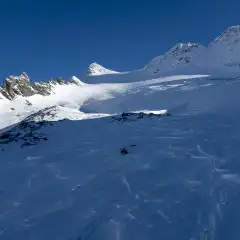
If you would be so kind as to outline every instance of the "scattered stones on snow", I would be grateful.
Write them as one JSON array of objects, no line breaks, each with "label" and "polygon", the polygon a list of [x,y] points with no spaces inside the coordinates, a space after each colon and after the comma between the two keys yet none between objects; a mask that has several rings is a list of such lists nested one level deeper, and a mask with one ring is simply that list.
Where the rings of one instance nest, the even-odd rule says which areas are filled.
[{"label": "scattered stones on snow", "polygon": [[[128,151],[127,147],[122,148],[120,149],[120,153],[123,155],[125,155],[129,153],[129,149]],[[138,145],[135,144],[131,144],[130,147],[135,147]]]},{"label": "scattered stones on snow", "polygon": [[44,141],[48,140],[47,137],[36,131],[38,130],[42,127],[50,124],[48,123],[50,122],[26,122],[22,121],[19,125],[8,131],[0,135],[0,145],[8,144],[8,143],[21,141],[22,142],[21,147],[33,145],[36,145],[39,141],[44,140]]},{"label": "scattered stones on snow", "polygon": [[167,113],[163,113],[157,114],[152,112],[148,113],[141,112],[135,113],[137,112],[131,112],[125,113],[124,111],[121,115],[113,116],[112,119],[116,121],[122,122],[129,121],[135,121],[139,119],[155,117],[169,116],[173,116],[170,113],[166,112]]},{"label": "scattered stones on snow", "polygon": [[30,101],[26,100],[26,104],[29,106],[33,105],[32,104]]},{"label": "scattered stones on snow", "polygon": [[2,147],[7,144],[13,142],[21,142],[21,147],[35,145],[41,141],[47,141],[48,139],[45,135],[38,131],[43,127],[50,126],[54,123],[52,123],[47,121],[44,121],[44,117],[47,115],[55,114],[50,111],[54,109],[52,107],[37,112],[29,116],[22,121],[14,127],[7,131],[0,134],[0,146]]},{"label": "scattered stones on snow", "polygon": [[124,155],[128,154],[128,150],[125,148],[121,148],[123,149],[120,149],[121,154]]}]

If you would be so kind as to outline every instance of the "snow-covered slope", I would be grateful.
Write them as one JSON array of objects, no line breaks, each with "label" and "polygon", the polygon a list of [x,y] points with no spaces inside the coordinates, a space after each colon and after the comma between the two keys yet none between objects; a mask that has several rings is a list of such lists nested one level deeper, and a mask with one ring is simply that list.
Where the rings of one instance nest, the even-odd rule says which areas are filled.
[{"label": "snow-covered slope", "polygon": [[0,90],[0,239],[7,240],[84,240],[111,240],[154,239],[179,240],[238,240],[240,236],[239,222],[240,218],[240,169],[239,164],[240,152],[239,145],[240,127],[239,123],[240,111],[238,107],[240,82],[238,74],[239,27],[231,27],[206,47],[193,43],[179,44],[163,55],[154,59],[142,69],[120,74],[96,68],[84,83],[75,76],[69,81],[61,79],[38,83],[31,83],[26,73],[19,76],[9,76]]},{"label": "snow-covered slope", "polygon": [[220,71],[231,72],[235,72],[239,73],[240,71],[240,26],[234,26],[229,28],[225,31],[217,38],[208,45],[207,49],[201,57],[200,61],[204,68],[211,68],[216,69]]},{"label": "snow-covered slope", "polygon": [[[63,85],[55,87],[55,94],[37,99],[37,95],[26,98],[35,106],[46,106],[43,99],[49,99],[45,102],[60,101],[60,92],[64,92],[64,110],[73,108],[73,103],[82,102],[80,109],[84,112],[100,113],[126,112],[121,114],[103,118],[78,121],[65,120],[56,122],[52,121],[60,108],[52,107],[37,111],[24,119],[22,122],[7,129],[0,136],[0,190],[1,194],[0,209],[0,238],[4,240],[30,240],[34,239],[45,240],[87,239],[91,240],[106,239],[153,239],[194,239],[237,240],[240,236],[238,224],[240,220],[240,212],[239,208],[240,192],[239,143],[240,129],[238,121],[240,114],[238,107],[240,80],[213,80],[206,78],[177,76],[127,84],[100,84],[80,86]],[[72,106],[68,100],[67,96],[72,96]],[[155,110],[168,109],[168,113]],[[146,113],[135,113],[139,110]],[[17,103],[13,100],[8,102]]]},{"label": "snow-covered slope", "polygon": [[[135,106],[135,101],[127,102],[123,105],[124,96],[128,93],[130,97],[142,88],[148,90],[148,86],[153,86],[153,85],[167,82],[178,81],[182,79],[192,79],[206,76],[199,76],[195,75],[193,76],[175,76],[131,83],[125,83],[119,84],[115,83],[101,84],[87,84],[80,82],[64,82],[61,84],[43,83],[49,86],[49,95],[36,93],[30,96],[16,95],[15,98],[10,100],[6,98],[0,99],[0,129],[20,121],[31,114],[32,114],[46,108],[52,107],[56,108],[56,112],[52,121],[55,121],[67,118],[67,119],[76,120],[101,116],[105,114],[115,114],[130,109],[132,104],[134,107],[130,110],[138,110],[144,106],[140,101],[138,106]],[[105,101],[110,101],[111,104],[104,105]],[[118,99],[117,96],[121,96]],[[116,100],[121,102],[116,102]]]},{"label": "snow-covered slope", "polygon": [[96,76],[110,74],[116,74],[120,73],[118,72],[104,68],[104,67],[96,63],[93,63],[89,65],[89,68],[87,74],[89,76]]},{"label": "snow-covered slope", "polygon": [[164,73],[168,73],[175,70],[180,70],[190,65],[193,65],[196,60],[200,54],[204,51],[205,47],[198,44],[190,43],[180,43],[175,46],[169,51],[165,54],[161,56],[154,58],[148,65],[147,63],[146,70],[147,70],[149,74],[155,75],[159,73],[164,74]]}]

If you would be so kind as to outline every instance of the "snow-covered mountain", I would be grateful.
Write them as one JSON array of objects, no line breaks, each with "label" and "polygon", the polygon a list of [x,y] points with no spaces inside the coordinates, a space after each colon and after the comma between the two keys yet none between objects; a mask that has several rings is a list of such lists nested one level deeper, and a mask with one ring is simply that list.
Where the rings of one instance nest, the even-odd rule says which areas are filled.
[{"label": "snow-covered mountain", "polygon": [[[132,87],[135,88],[147,84],[155,79],[156,82],[169,81],[169,76],[178,76],[172,79],[183,79],[178,75],[184,75],[183,78],[203,76],[209,76],[210,78],[223,77],[235,77],[240,75],[239,59],[240,53],[240,26],[235,26],[229,28],[207,46],[205,47],[199,44],[193,43],[181,43],[176,45],[166,53],[151,60],[146,66],[141,69],[128,72],[119,73],[105,68],[95,63],[91,64],[89,68],[89,74],[82,81],[74,76],[70,81],[59,78],[55,80],[31,83],[29,76],[25,72],[19,76],[10,76],[5,80],[3,85],[0,89],[0,105],[2,109],[1,123],[3,127],[23,119],[34,111],[38,111],[46,107],[59,107],[63,112],[63,116],[66,116],[66,107],[69,109],[70,119],[72,119],[72,108],[75,116],[76,111],[79,113],[79,109],[84,109],[88,115],[96,112],[94,108],[92,113],[85,107],[87,103],[99,99],[115,98],[115,93],[123,91]],[[82,111],[75,119],[80,119],[85,118]],[[55,119],[62,119],[60,111],[59,116]],[[109,85],[96,85],[99,83],[105,83]],[[118,109],[115,109],[115,113],[119,113]],[[94,87],[91,83],[95,83]],[[165,81],[163,77],[166,77]]]},{"label": "snow-covered mountain", "polygon": [[165,54],[152,60],[146,67],[150,73],[158,74],[171,74],[171,72],[176,73],[191,73],[216,75],[220,72],[228,73],[230,76],[232,72],[233,73],[240,73],[240,26],[234,26],[229,28],[207,46],[205,47],[201,45],[192,43],[178,44]]},{"label": "snow-covered mountain", "polygon": [[118,72],[104,68],[104,67],[96,63],[93,63],[89,65],[89,68],[87,74],[89,76],[96,76],[110,74],[116,74],[120,73]]},{"label": "snow-covered mountain", "polygon": [[211,67],[222,71],[226,71],[235,72],[239,73],[240,65],[240,57],[239,59],[240,51],[240,26],[234,26],[229,28],[225,31],[217,38],[208,45],[207,50],[203,55],[201,58],[202,64],[205,68],[210,68],[206,65],[208,65]]},{"label": "snow-covered mountain", "polygon": [[[152,78],[156,78],[165,76],[187,74],[191,74],[210,75],[219,77],[224,75],[225,77],[238,76],[240,75],[240,62],[239,58],[240,52],[240,26],[234,26],[229,28],[209,44],[205,46],[195,43],[179,43],[164,54],[156,57],[149,62],[146,66],[141,69],[120,74],[115,74],[108,76],[99,77],[94,77],[95,74],[91,74],[83,80],[93,83],[97,81],[100,82],[124,82],[144,80]],[[97,75],[102,75],[98,72],[96,69]],[[103,74],[105,74],[103,70]]]},{"label": "snow-covered mountain", "polygon": [[168,73],[175,70],[179,70],[180,71],[190,65],[193,65],[195,61],[197,61],[198,56],[205,50],[205,47],[199,44],[191,43],[179,43],[171,49],[165,54],[161,56],[154,58],[148,65],[147,63],[146,69],[149,73],[150,74],[155,75],[160,73],[161,74]]},{"label": "snow-covered mountain", "polygon": [[131,239],[150,240],[166,239],[173,240],[199,240],[206,239],[213,240],[240,239],[239,223],[240,219],[240,171],[239,162],[240,152],[239,145],[240,127],[239,123],[240,111],[238,107],[240,82],[238,62],[239,50],[239,27],[231,27],[206,47],[194,43],[178,44],[165,54],[155,58],[142,69],[120,74],[96,65],[92,67],[92,72],[82,81],[75,76],[69,81],[61,79],[32,83],[26,73],[8,77],[0,90],[0,240],[54,240],[94,240]]}]

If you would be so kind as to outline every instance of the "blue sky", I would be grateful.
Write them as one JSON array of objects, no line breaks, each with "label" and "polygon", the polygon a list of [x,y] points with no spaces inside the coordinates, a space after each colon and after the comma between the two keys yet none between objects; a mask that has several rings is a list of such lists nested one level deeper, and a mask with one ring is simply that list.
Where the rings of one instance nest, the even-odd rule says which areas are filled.
[{"label": "blue sky", "polygon": [[19,74],[25,70],[33,81],[58,77],[68,78],[73,75],[81,76],[86,71],[89,64],[96,61],[106,67],[121,71],[136,69],[142,67],[152,58],[163,53],[177,43],[190,41],[206,44],[217,36],[229,26],[240,24],[240,17],[239,13],[240,5],[240,0],[170,0],[166,1],[160,0],[136,1],[128,0],[104,0],[100,1],[94,0],[18,0],[0,0],[0,81],[10,74]]}]

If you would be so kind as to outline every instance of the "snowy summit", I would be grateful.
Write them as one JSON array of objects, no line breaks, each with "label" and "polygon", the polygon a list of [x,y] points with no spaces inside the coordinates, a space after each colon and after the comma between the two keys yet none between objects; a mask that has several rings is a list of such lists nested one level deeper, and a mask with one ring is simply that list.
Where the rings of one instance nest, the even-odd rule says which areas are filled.
[{"label": "snowy summit", "polygon": [[118,74],[118,72],[104,68],[104,67],[96,63],[91,63],[93,64],[90,64],[87,74],[87,75],[92,76],[104,75],[109,74]]}]

